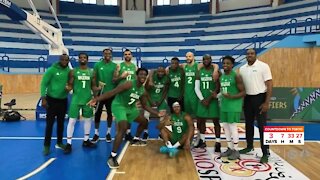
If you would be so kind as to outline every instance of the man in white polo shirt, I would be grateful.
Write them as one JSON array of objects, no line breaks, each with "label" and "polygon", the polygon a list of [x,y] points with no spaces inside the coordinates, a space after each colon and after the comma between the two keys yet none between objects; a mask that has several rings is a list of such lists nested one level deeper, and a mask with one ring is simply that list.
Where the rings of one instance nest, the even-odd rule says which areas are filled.
[{"label": "man in white polo shirt", "polygon": [[248,49],[246,55],[247,63],[241,67],[240,66],[239,72],[242,77],[245,87],[246,95],[244,101],[244,110],[246,130],[246,134],[247,148],[240,150],[240,154],[245,154],[253,150],[254,124],[254,120],[256,119],[258,123],[260,138],[261,147],[263,154],[260,160],[261,163],[267,163],[269,154],[269,145],[263,145],[264,140],[263,133],[263,129],[266,124],[266,115],[269,108],[269,103],[272,92],[272,76],[269,65],[256,59],[256,51],[253,49]]}]

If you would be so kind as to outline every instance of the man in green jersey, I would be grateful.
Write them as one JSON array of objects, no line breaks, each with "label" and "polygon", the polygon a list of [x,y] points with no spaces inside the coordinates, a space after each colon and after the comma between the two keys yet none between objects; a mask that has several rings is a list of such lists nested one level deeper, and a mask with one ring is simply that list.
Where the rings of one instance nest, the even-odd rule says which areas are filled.
[{"label": "man in green jersey", "polygon": [[147,77],[148,71],[143,68],[139,68],[136,73],[138,79],[122,83],[112,90],[100,96],[93,99],[88,103],[92,106],[98,101],[104,100],[116,95],[114,100],[112,103],[113,113],[116,119],[118,127],[117,132],[113,146],[113,149],[109,158],[107,162],[110,168],[118,168],[119,166],[116,156],[117,156],[117,151],[121,143],[123,136],[128,128],[128,124],[134,121],[138,123],[138,126],[136,135],[131,142],[131,145],[143,145],[139,137],[147,125],[147,120],[140,113],[138,109],[135,104],[140,99],[142,107],[151,113],[160,116],[158,117],[165,115],[157,111],[146,105],[147,100],[143,84],[145,83]]},{"label": "man in green jersey", "polygon": [[[117,83],[122,83],[127,81],[136,80],[136,75],[135,73],[138,67],[134,64],[132,62],[132,52],[128,49],[127,48],[124,52],[124,59],[125,61],[117,65],[117,67],[113,77],[113,82]],[[131,132],[131,125],[129,125],[127,130],[126,133],[125,139],[130,141],[133,138],[130,132]]]},{"label": "man in green jersey", "polygon": [[178,151],[177,148],[181,146],[186,150],[190,150],[190,146],[194,133],[194,126],[193,121],[191,116],[186,113],[181,111],[180,103],[176,102],[174,103],[173,104],[173,114],[171,114],[171,117],[167,118],[158,125],[159,130],[160,128],[161,136],[164,141],[166,146],[162,146],[160,149],[161,154],[162,153],[169,153],[169,156],[172,157],[176,155]]},{"label": "man in green jersey", "polygon": [[72,149],[72,137],[74,132],[74,128],[76,121],[79,117],[79,112],[82,111],[82,117],[84,121],[84,140],[82,146],[85,147],[95,147],[95,145],[89,140],[89,136],[91,127],[91,119],[93,116],[93,109],[86,104],[93,96],[92,92],[97,90],[95,82],[95,78],[91,69],[87,67],[88,61],[88,55],[85,53],[80,53],[78,57],[79,57],[79,67],[72,69],[69,73],[69,78],[68,85],[70,90],[73,89],[72,99],[69,108],[69,120],[67,128],[67,143],[66,147],[64,151],[66,153],[71,153]]},{"label": "man in green jersey", "polygon": [[181,106],[182,111],[184,111],[183,101],[184,89],[184,78],[185,78],[184,74],[184,70],[179,65],[179,60],[177,57],[173,57],[171,60],[171,65],[170,65],[168,74],[169,80],[169,86],[167,98],[168,105],[171,109],[171,112],[173,112],[172,105],[175,102],[179,102],[179,103]]},{"label": "man in green jersey", "polygon": [[64,123],[65,116],[67,109],[67,100],[68,90],[66,86],[68,79],[68,74],[70,70],[68,66],[69,60],[69,56],[65,54],[60,56],[60,59],[58,63],[54,63],[44,74],[41,82],[41,105],[47,110],[45,135],[43,155],[48,155],[50,152],[50,146],[52,134],[52,131],[55,119],[57,116],[57,143],[55,147],[60,149],[64,149],[65,147],[62,142],[63,137]]},{"label": "man in green jersey", "polygon": [[[146,88],[148,100],[148,104],[147,105],[153,108],[165,113],[168,109],[167,103],[165,99],[166,99],[168,90],[169,81],[168,77],[165,73],[165,69],[163,66],[159,66],[157,70],[151,72],[148,79],[147,78]],[[144,116],[149,122],[150,114],[148,111],[144,111]],[[145,132],[143,136],[143,140],[146,140],[148,136],[148,130],[145,130]],[[152,76],[153,82],[154,83],[149,83],[149,82]],[[161,118],[160,121],[162,120]]]},{"label": "man in green jersey", "polygon": [[[204,64],[195,62],[194,54],[191,52],[187,52],[186,55],[186,63],[182,64],[182,66],[185,72],[185,81],[184,86],[185,84],[184,93],[184,97],[188,97],[189,98],[184,98],[184,104],[185,112],[186,112],[192,116],[195,116],[197,111],[197,107],[198,99],[194,89],[195,85],[196,75],[198,71],[199,68],[203,67],[203,65]],[[214,71],[212,75],[215,81],[219,78],[219,68],[217,64],[212,64],[213,68],[214,66]]]},{"label": "man in green jersey", "polygon": [[[113,75],[115,72],[117,65],[116,63],[112,62],[112,50],[110,49],[105,49],[104,48],[103,53],[104,58],[102,59],[94,65],[94,72],[93,72],[96,78],[96,84],[103,84],[102,88],[103,88],[100,93],[104,93],[109,91],[115,88],[116,84],[113,81]],[[105,106],[107,113],[107,127],[106,140],[107,142],[111,142],[111,136],[110,131],[111,133],[112,117],[112,113],[111,104],[114,98],[113,96],[112,98],[102,101],[97,104],[95,115],[95,134],[92,140],[93,144],[94,143],[98,142],[99,138],[99,128],[103,106]]]},{"label": "man in green jersey", "polygon": [[[234,65],[235,59],[230,56],[225,56],[222,61],[223,65],[224,72],[220,78],[220,84],[221,89],[219,94],[222,94],[221,98],[220,111],[220,118],[222,123],[223,121],[223,126],[227,142],[228,147],[227,151],[221,153],[220,157],[228,157],[229,160],[235,160],[240,158],[240,155],[238,149],[239,136],[238,134],[237,125],[240,121],[241,112],[242,110],[243,98],[245,95],[245,91],[243,82],[241,76],[232,70]],[[231,142],[231,137],[232,139],[233,142]]]},{"label": "man in green jersey", "polygon": [[197,114],[197,126],[200,132],[200,139],[198,143],[195,147],[199,147],[202,148],[206,147],[205,139],[206,123],[206,119],[212,119],[214,125],[215,135],[216,137],[215,152],[221,152],[220,134],[221,130],[219,119],[219,109],[217,97],[217,93],[219,92],[219,81],[214,82],[212,75],[214,69],[212,65],[212,60],[210,55],[207,54],[203,56],[203,67],[199,70],[196,78],[195,87],[195,91],[199,99],[198,103]]},{"label": "man in green jersey", "polygon": [[137,66],[133,63],[132,62],[132,52],[128,49],[127,48],[124,52],[124,59],[125,61],[117,65],[116,71],[114,73],[113,81],[116,83],[121,83],[127,81],[134,80],[136,79],[136,75],[135,73],[137,69]]}]

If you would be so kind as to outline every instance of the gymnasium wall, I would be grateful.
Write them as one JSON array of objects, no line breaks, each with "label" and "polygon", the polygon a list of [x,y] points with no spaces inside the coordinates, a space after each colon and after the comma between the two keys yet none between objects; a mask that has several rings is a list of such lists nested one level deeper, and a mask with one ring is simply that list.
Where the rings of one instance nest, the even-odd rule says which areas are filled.
[{"label": "gymnasium wall", "polygon": [[309,48],[273,48],[268,51],[259,57],[260,60],[268,63],[272,72],[273,77],[273,81],[274,87],[320,87],[320,77],[319,79],[320,65],[319,61],[320,57],[320,47],[311,47]]},{"label": "gymnasium wall", "polygon": [[271,4],[270,0],[253,0],[255,1],[249,0],[240,0],[242,1],[236,0],[226,0],[224,1],[220,1],[219,4],[219,11],[227,11],[241,9],[257,7],[271,5]]},{"label": "gymnasium wall", "polygon": [[199,4],[181,5],[174,5],[158,6],[154,6],[153,9],[153,16],[173,16],[182,15],[186,15],[191,14],[189,15],[202,14],[208,14],[209,12],[209,3],[203,3]]},{"label": "gymnasium wall", "polygon": [[42,76],[43,75],[27,74],[0,74],[0,84],[4,85],[2,90],[3,94],[17,94],[32,93],[36,93],[40,92],[40,84]]},{"label": "gymnasium wall", "polygon": [[[48,11],[49,9],[47,2],[46,1],[48,0],[32,0],[32,1],[37,9],[38,10],[43,10]],[[28,2],[28,0],[11,0],[11,1],[19,6],[19,7],[24,8],[30,9],[31,8]]]},{"label": "gymnasium wall", "polygon": [[71,14],[94,15],[102,15],[115,16],[119,16],[119,6],[110,6],[91,4],[84,4],[68,2],[62,2],[62,0],[59,4],[60,12],[62,14]]}]

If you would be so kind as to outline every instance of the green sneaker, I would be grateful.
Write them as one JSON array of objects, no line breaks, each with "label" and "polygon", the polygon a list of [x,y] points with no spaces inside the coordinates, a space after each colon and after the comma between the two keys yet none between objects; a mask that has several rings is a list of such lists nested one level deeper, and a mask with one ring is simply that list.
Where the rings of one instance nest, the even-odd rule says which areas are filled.
[{"label": "green sneaker", "polygon": [[252,148],[247,148],[249,147],[245,148],[239,151],[240,154],[246,154],[252,151],[254,151],[254,149]]},{"label": "green sneaker", "polygon": [[260,160],[260,163],[268,163],[268,156],[267,155],[263,155]]},{"label": "green sneaker", "polygon": [[65,150],[66,147],[67,146],[61,143],[57,144],[55,146],[56,149],[60,149]]},{"label": "green sneaker", "polygon": [[48,146],[44,146],[43,153],[43,155],[47,156],[50,152],[50,147]]}]

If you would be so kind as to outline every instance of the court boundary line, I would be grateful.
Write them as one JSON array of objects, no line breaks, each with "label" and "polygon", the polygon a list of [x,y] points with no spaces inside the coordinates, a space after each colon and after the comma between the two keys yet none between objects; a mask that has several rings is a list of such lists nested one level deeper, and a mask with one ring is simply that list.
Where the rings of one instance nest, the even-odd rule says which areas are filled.
[{"label": "court boundary line", "polygon": [[39,167],[31,172],[27,174],[26,175],[19,178],[16,179],[18,180],[24,180],[29,178],[33,176],[41,171],[51,164],[51,163],[57,159],[58,158],[51,158],[48,160]]},{"label": "court boundary line", "polygon": [[[28,136],[20,136],[22,137],[16,136],[0,136],[0,140],[44,140],[44,137]],[[216,139],[213,137],[206,137],[205,139],[209,141],[213,141]],[[316,142],[320,143],[320,140],[303,140],[306,142]],[[72,140],[82,140],[85,138],[80,138],[76,137],[78,138],[72,138]],[[150,138],[147,140],[161,140],[163,139],[154,138]],[[247,139],[245,138],[239,138],[240,141],[244,141]],[[254,138],[254,141],[260,141],[260,139],[258,138]],[[100,141],[105,141],[106,138],[100,138]],[[222,137],[221,140],[225,140],[226,138]],[[52,137],[52,139],[57,139],[56,137]],[[67,138],[65,137],[62,139],[66,140]],[[114,138],[111,139],[114,141]]]},{"label": "court boundary line", "polygon": [[[120,155],[119,153],[118,159],[117,159],[119,164],[120,164],[128,147],[129,146],[129,142],[126,142],[126,143],[121,151]],[[107,177],[106,176],[106,180],[112,180],[114,176],[117,172],[117,169],[110,169],[110,171]],[[125,174],[125,172],[118,172],[118,174]]]}]

